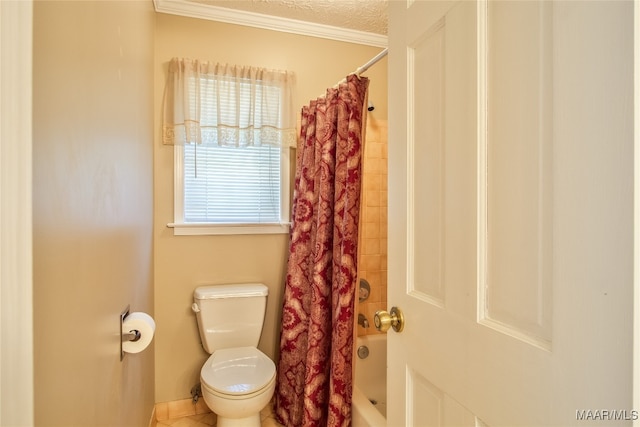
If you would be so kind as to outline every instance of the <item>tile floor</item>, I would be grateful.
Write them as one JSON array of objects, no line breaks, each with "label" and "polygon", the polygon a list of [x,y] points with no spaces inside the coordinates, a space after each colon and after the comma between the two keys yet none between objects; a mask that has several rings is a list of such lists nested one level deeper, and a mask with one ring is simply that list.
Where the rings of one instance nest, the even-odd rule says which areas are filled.
[{"label": "tile floor", "polygon": [[[157,427],[209,427],[216,426],[216,415],[210,412],[203,414],[193,415],[170,419],[159,421],[156,424]],[[261,411],[261,427],[282,427],[282,425],[276,421],[275,417],[272,410],[272,405],[271,403]]]}]

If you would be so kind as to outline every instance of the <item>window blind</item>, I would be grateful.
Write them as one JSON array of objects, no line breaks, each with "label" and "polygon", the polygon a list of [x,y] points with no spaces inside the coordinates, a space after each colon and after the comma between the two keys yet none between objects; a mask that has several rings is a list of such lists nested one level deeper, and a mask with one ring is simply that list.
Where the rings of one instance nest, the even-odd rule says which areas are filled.
[{"label": "window blind", "polygon": [[184,221],[196,223],[218,223],[222,224],[255,223],[281,223],[281,148],[267,145],[255,146],[235,147],[191,144],[183,146],[184,152]]}]

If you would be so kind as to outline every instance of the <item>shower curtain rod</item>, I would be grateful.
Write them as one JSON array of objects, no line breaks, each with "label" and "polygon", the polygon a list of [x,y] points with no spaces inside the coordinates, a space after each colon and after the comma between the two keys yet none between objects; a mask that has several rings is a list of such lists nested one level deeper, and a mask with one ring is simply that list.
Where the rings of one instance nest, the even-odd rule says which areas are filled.
[{"label": "shower curtain rod", "polygon": [[353,73],[358,75],[366,71],[384,57],[388,54],[388,48],[385,48],[374,57],[366,63],[360,67],[355,70],[357,71],[353,72]]},{"label": "shower curtain rod", "polygon": [[[363,73],[383,58],[388,55],[388,48],[385,48],[365,64],[359,67],[354,71],[349,74],[355,74],[359,76],[362,72]],[[340,84],[346,82],[346,78],[344,78],[334,85],[333,88],[338,88]],[[319,98],[326,96],[323,93]]]}]

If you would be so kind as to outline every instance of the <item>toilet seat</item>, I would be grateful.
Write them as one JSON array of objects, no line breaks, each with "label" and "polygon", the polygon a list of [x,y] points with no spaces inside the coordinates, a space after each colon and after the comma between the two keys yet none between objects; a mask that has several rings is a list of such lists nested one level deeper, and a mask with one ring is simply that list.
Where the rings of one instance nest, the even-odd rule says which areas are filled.
[{"label": "toilet seat", "polygon": [[274,362],[267,356],[255,347],[239,347],[218,350],[213,353],[202,367],[201,372],[202,386],[214,394],[231,399],[246,399],[261,393],[275,381],[275,375],[276,371]]}]

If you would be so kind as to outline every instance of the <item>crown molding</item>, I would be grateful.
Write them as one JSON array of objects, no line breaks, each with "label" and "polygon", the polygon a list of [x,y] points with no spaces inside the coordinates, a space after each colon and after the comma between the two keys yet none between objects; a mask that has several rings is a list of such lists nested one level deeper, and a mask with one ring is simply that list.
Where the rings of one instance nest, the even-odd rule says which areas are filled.
[{"label": "crown molding", "polygon": [[264,29],[322,38],[345,42],[378,47],[387,47],[387,36],[363,31],[353,30],[326,25],[268,15],[208,5],[185,0],[153,0],[156,12],[215,21]]}]

